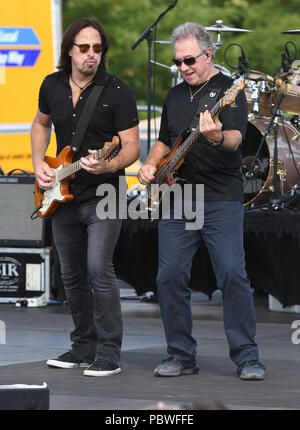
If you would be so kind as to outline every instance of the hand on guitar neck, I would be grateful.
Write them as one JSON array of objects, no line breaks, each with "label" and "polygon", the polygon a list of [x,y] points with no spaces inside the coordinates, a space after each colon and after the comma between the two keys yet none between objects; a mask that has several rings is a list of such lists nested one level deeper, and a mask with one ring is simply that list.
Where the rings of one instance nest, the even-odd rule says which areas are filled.
[{"label": "hand on guitar neck", "polygon": [[[105,171],[106,164],[110,165],[108,160],[99,159],[98,150],[88,150],[89,155],[80,159],[80,167],[92,173],[98,174],[99,173],[104,173]],[[54,171],[50,167],[46,161],[42,161],[39,166],[35,171],[35,175],[38,185],[41,190],[45,190],[50,189],[53,185],[53,179],[55,175]],[[74,178],[74,175],[70,175],[70,179]]]},{"label": "hand on guitar neck", "polygon": [[[53,179],[55,175],[55,174],[46,161],[42,161],[36,169],[35,172],[35,176],[38,183],[39,188],[42,190],[46,190],[52,187],[53,185]],[[96,160],[97,151],[88,151],[92,153],[89,156],[85,157],[86,159],[91,158],[95,158]],[[81,168],[85,168],[84,164]]]},{"label": "hand on guitar neck", "polygon": [[95,174],[101,174],[105,173],[113,171],[112,170],[112,166],[110,162],[110,160],[106,160],[98,157],[98,151],[96,150],[88,150],[89,154],[89,155],[80,159],[80,164],[81,168],[82,168],[90,173]]},{"label": "hand on guitar neck", "polygon": [[170,150],[168,146],[157,140],[153,146],[145,163],[138,172],[138,177],[142,185],[148,185],[152,183],[160,184],[165,183],[171,185],[175,182],[172,176],[173,173],[178,170],[183,162],[186,155],[200,139],[202,134],[213,146],[219,142],[220,149],[226,151],[236,151],[242,140],[242,136],[239,130],[228,130],[222,133],[222,124],[218,117],[219,112],[227,105],[233,105],[237,94],[243,89],[244,85],[243,78],[238,78],[229,89],[225,91],[224,95],[214,106],[210,111],[200,112],[199,125],[193,130],[185,129]]},{"label": "hand on guitar neck", "polygon": [[104,165],[116,155],[119,149],[119,136],[114,136],[111,142],[106,142],[102,148],[96,151],[90,150],[88,156],[74,162],[72,162],[74,154],[71,150],[70,146],[66,146],[59,154],[56,158],[46,156],[44,162],[40,163],[36,170],[35,193],[35,210],[32,215],[32,217],[35,215],[42,218],[52,216],[59,204],[72,201],[74,197],[69,191],[69,183],[70,179],[74,178],[74,174],[78,171],[84,168],[91,173],[104,173]]},{"label": "hand on guitar neck", "polygon": [[222,124],[219,119],[216,115],[213,119],[211,115],[211,114],[207,109],[205,112],[201,112],[200,114],[199,123],[199,129],[201,134],[211,143],[220,141],[221,139]]}]

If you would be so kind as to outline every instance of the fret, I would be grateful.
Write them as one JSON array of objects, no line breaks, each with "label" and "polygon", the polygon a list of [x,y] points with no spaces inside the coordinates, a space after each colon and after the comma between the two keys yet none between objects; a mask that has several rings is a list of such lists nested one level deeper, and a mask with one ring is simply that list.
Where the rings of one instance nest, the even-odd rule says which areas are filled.
[{"label": "fret", "polygon": [[217,116],[216,115],[220,110],[222,106],[224,97],[222,97],[216,104],[212,109],[211,112],[211,116],[213,117]]},{"label": "fret", "polygon": [[[175,145],[179,145],[175,152],[173,154],[171,149],[169,157],[155,175],[154,179],[146,186],[148,197],[149,210],[153,210],[152,206],[154,201],[157,197],[157,189],[152,196],[152,185],[159,185],[164,183],[167,174],[175,170],[177,165],[182,161],[192,147],[199,141],[201,133],[200,134],[199,123],[196,128],[192,130],[189,136],[182,142],[178,140]],[[232,87],[225,92],[225,94],[210,111],[213,120],[225,105],[231,105],[235,100],[236,95],[243,89],[244,85],[243,77],[241,77],[234,82]],[[160,203],[157,200],[155,204]]]},{"label": "fret", "polygon": [[[56,178],[56,182],[59,182],[67,178],[81,169],[80,162],[80,160],[77,160],[77,161],[63,168],[62,170],[58,171],[57,172]],[[102,149],[101,149],[97,151],[96,159],[100,159],[102,156]],[[90,156],[88,156],[84,158],[88,158]]]}]

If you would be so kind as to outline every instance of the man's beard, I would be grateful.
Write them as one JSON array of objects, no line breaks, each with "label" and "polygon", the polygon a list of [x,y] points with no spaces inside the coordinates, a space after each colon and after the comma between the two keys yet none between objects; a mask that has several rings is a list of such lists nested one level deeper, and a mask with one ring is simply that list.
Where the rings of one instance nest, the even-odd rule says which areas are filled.
[{"label": "man's beard", "polygon": [[85,76],[89,76],[94,75],[97,70],[98,66],[99,65],[95,63],[93,66],[88,66],[82,65],[84,66],[78,69],[78,70],[81,74]]}]

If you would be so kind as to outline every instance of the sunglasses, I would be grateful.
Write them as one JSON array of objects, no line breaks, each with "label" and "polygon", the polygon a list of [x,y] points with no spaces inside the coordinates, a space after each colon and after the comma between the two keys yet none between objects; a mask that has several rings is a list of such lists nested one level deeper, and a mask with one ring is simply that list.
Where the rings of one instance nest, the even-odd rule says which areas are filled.
[{"label": "sunglasses", "polygon": [[103,48],[103,45],[99,44],[99,43],[91,45],[89,44],[77,44],[73,42],[74,45],[78,46],[81,53],[85,53],[88,52],[91,47],[93,48],[94,52],[98,54],[98,53],[102,52]]},{"label": "sunglasses", "polygon": [[183,63],[188,66],[194,65],[196,63],[196,59],[204,54],[205,54],[207,48],[201,52],[201,53],[194,57],[189,57],[182,60],[181,60],[174,58],[172,60],[174,64],[178,67],[180,67],[182,64]]}]

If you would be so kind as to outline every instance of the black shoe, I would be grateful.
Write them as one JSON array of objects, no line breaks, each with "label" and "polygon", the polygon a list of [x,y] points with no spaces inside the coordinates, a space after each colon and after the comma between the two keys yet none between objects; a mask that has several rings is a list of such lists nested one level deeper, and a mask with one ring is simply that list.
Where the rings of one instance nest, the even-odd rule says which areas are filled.
[{"label": "black shoe", "polygon": [[199,369],[199,368],[198,364],[194,363],[189,363],[181,361],[178,360],[173,357],[169,357],[169,358],[162,361],[162,363],[155,368],[154,373],[155,376],[172,376],[189,375],[198,373]]},{"label": "black shoe", "polygon": [[98,359],[93,363],[92,363],[88,368],[84,370],[84,375],[87,376],[105,376],[117,374],[121,372],[121,368],[119,366],[104,359]]},{"label": "black shoe", "polygon": [[262,380],[264,379],[265,367],[257,360],[253,360],[251,361],[247,361],[238,366],[237,371],[238,374],[241,380]]},{"label": "black shoe", "polygon": [[90,363],[87,363],[83,362],[78,359],[69,351],[60,356],[56,359],[49,359],[46,364],[50,367],[62,368],[65,369],[83,367],[88,367]]}]

